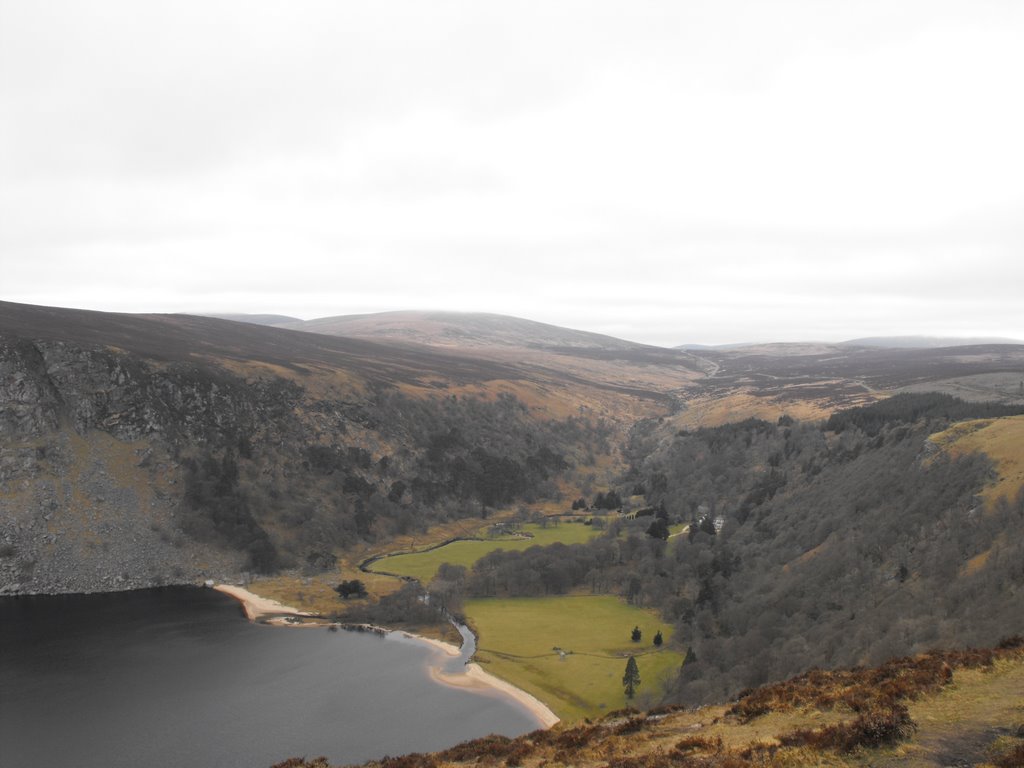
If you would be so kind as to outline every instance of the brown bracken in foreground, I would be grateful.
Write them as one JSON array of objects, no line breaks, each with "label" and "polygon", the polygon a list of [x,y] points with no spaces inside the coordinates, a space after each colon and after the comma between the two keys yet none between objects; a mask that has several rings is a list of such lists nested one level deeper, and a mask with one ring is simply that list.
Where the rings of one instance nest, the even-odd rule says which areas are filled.
[{"label": "brown bracken in foreground", "polygon": [[[1014,637],[991,649],[932,652],[891,661],[879,667],[829,671],[815,670],[787,681],[744,692],[731,705],[690,710],[670,707],[640,713],[633,710],[614,712],[599,721],[531,733],[515,739],[493,735],[461,744],[442,752],[389,758],[366,764],[371,768],[436,768],[465,765],[534,768],[561,766],[593,766],[597,768],[745,768],[752,766],[991,766],[1001,768],[1024,765],[1024,638]],[[326,758],[292,758],[274,768],[330,768]]]}]

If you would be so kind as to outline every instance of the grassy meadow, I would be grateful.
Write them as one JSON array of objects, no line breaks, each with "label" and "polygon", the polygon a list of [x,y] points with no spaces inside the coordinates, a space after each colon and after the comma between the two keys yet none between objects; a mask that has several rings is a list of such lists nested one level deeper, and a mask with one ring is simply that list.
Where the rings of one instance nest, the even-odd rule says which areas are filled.
[{"label": "grassy meadow", "polygon": [[1024,485],[1024,416],[1012,416],[993,419],[981,419],[958,422],[946,430],[931,436],[931,442],[957,455],[978,451],[985,453],[997,464],[999,475],[981,494],[987,502],[993,502],[1000,496],[1005,496],[1012,500]]},{"label": "grassy meadow", "polygon": [[[673,678],[683,661],[682,652],[667,648],[672,636],[671,626],[664,624],[654,612],[626,604],[616,597],[603,595],[532,598],[494,598],[466,600],[464,610],[479,639],[476,657],[485,670],[533,694],[548,705],[559,717],[569,722],[597,716],[627,706],[651,706],[661,699],[664,685]],[[629,654],[637,658],[642,681],[632,703],[626,699],[621,682]],[[641,628],[642,640],[634,644],[629,637],[634,626]],[[659,649],[653,645],[653,637],[660,629],[666,642]],[[568,652],[562,659],[556,647]]]},{"label": "grassy meadow", "polygon": [[517,537],[505,536],[480,540],[465,540],[453,542],[444,546],[420,552],[392,555],[376,561],[368,567],[371,571],[415,578],[425,585],[429,583],[442,563],[447,563],[470,567],[483,556],[495,550],[524,550],[533,546],[545,546],[556,543],[570,544],[586,542],[601,532],[581,523],[563,521],[557,524],[549,523],[545,528],[537,524],[524,524],[521,530],[527,537]]}]

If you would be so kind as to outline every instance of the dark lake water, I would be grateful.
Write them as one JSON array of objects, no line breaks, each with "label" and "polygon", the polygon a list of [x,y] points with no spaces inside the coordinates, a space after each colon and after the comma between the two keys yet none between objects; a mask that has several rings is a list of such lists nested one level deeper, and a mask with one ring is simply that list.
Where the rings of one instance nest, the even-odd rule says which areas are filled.
[{"label": "dark lake water", "polygon": [[540,726],[522,706],[503,697],[454,689],[432,681],[427,667],[442,655],[425,644],[392,633],[388,637],[322,629],[277,628],[248,624],[235,600],[212,590],[179,587],[113,594],[0,598],[0,767],[29,766],[215,768],[264,768],[288,757],[325,755],[336,763],[358,762],[382,756],[435,750],[491,733],[518,735]]}]

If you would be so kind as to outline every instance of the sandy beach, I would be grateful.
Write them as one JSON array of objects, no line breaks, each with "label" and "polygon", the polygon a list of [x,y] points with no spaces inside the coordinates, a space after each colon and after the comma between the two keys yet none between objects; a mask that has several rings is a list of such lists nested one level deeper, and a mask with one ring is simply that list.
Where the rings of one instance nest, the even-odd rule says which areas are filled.
[{"label": "sandy beach", "polygon": [[239,586],[223,584],[217,584],[213,588],[240,601],[247,617],[251,622],[270,616],[315,617],[313,613],[301,611],[292,607],[281,604],[277,601],[261,597]]},{"label": "sandy beach", "polygon": [[[489,690],[496,690],[514,699],[540,720],[544,728],[550,728],[561,720],[542,702],[525,691],[487,672],[477,663],[470,663],[464,666],[464,671],[454,674],[444,672],[434,665],[429,669],[433,679],[448,686],[482,691]],[[461,656],[461,649],[450,643],[405,632],[406,636],[431,645],[451,657]]]},{"label": "sandy beach", "polygon": [[435,668],[431,668],[432,677],[442,683],[456,687],[479,690],[496,690],[514,699],[540,720],[544,728],[550,728],[561,720],[542,702],[530,694],[487,672],[477,662],[465,665],[465,671],[459,674],[446,674]]}]

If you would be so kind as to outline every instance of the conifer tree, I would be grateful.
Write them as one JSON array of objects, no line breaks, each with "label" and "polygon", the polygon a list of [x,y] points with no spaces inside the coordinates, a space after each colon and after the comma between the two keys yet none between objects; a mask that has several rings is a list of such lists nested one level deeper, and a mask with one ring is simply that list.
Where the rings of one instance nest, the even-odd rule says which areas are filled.
[{"label": "conifer tree", "polygon": [[637,662],[633,656],[629,656],[622,682],[624,686],[625,694],[628,699],[632,699],[635,693],[635,689],[640,685],[641,681]]}]

